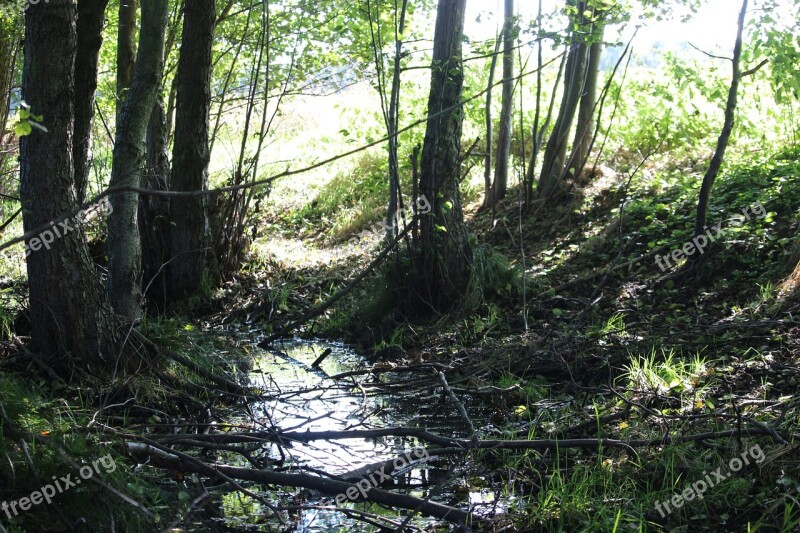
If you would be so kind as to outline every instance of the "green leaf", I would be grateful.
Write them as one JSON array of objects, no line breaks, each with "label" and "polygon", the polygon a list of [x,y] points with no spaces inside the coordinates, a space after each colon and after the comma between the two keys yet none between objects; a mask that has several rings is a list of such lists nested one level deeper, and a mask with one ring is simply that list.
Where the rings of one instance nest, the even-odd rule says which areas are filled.
[{"label": "green leaf", "polygon": [[447,228],[443,226],[436,224],[435,226],[435,230],[441,232],[447,233]]},{"label": "green leaf", "polygon": [[18,137],[22,137],[28,135],[32,132],[32,128],[30,123],[26,120],[18,122],[14,126],[14,132]]}]

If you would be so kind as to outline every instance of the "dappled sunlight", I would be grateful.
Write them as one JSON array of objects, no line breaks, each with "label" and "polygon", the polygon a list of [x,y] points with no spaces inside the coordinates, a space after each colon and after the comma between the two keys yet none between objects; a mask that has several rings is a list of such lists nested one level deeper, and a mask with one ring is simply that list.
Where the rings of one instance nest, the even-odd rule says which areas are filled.
[{"label": "dappled sunlight", "polygon": [[602,0],[363,2],[160,0],[108,3],[104,0],[0,0],[0,424],[0,531],[262,532],[353,533],[632,531],[796,531],[800,525],[800,399],[800,233],[800,125],[798,118],[800,8],[783,0]]}]

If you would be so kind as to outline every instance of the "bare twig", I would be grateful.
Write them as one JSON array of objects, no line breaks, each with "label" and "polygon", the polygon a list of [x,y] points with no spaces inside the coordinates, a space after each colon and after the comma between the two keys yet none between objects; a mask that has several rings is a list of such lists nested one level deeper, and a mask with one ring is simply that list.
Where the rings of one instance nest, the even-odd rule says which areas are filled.
[{"label": "bare twig", "polygon": [[719,56],[712,54],[701,49],[696,46],[690,42],[689,41],[689,46],[690,46],[696,50],[709,57],[715,59],[719,59],[729,61],[733,61],[733,59],[729,57]]},{"label": "bare twig", "polygon": [[442,385],[444,390],[456,407],[462,420],[465,424],[468,430],[468,435],[471,440],[475,437],[475,428],[467,412],[462,403],[451,389],[443,373],[439,371],[438,376],[439,380]]},{"label": "bare twig", "polygon": [[756,73],[769,62],[769,59],[763,59],[759,64],[752,68],[743,72],[742,71],[741,77],[743,78],[752,75]]}]

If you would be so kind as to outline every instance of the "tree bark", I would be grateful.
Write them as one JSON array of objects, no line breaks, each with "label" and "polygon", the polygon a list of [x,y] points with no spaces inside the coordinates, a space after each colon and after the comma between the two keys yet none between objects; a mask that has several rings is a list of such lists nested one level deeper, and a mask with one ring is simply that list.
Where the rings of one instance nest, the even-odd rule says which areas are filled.
[{"label": "tree bark", "polygon": [[[214,0],[193,0],[185,4],[183,33],[177,75],[177,99],[173,155],[172,186],[174,191],[198,191],[207,189],[208,167],[210,157],[208,137],[211,99],[210,90],[212,51],[216,13]],[[170,290],[175,297],[180,298],[198,290],[208,270],[208,258],[211,239],[208,211],[208,197],[176,198],[172,200],[170,210]]]},{"label": "tree bark", "polygon": [[514,76],[514,60],[513,56],[514,42],[513,32],[514,28],[514,0],[505,0],[504,42],[503,65],[502,102],[497,144],[497,155],[495,163],[495,175],[492,190],[493,203],[503,199],[506,195],[507,190],[512,128]]},{"label": "tree bark", "polygon": [[460,105],[463,85],[462,40],[466,0],[439,0],[435,30],[431,84],[428,107],[428,118],[421,163],[420,189],[431,205],[431,212],[421,219],[421,272],[427,293],[423,295],[433,309],[445,309],[461,299],[468,284],[471,270],[472,256],[464,223],[458,186],[460,165],[460,142],[464,108]]},{"label": "tree bark", "polygon": [[594,135],[595,125],[595,108],[597,100],[597,90],[599,74],[599,65],[603,47],[602,41],[604,32],[604,24],[600,21],[596,26],[588,52],[588,60],[583,93],[580,99],[576,132],[571,155],[568,167],[573,168],[572,174],[576,179],[581,175],[589,156],[589,152]]},{"label": "tree bark", "polygon": [[102,44],[102,34],[108,0],[79,0],[78,5],[77,36],[77,53],[75,63],[75,119],[73,149],[73,155],[77,200],[79,204],[84,202],[90,170],[91,148],[91,135],[97,85],[99,51]]},{"label": "tree bark", "polygon": [[116,94],[116,117],[119,118],[125,99],[125,92],[130,86],[133,77],[136,58],[136,25],[139,0],[119,0],[116,67],[117,67]]},{"label": "tree bark", "polygon": [[530,162],[525,174],[524,186],[525,204],[527,208],[533,198],[533,181],[538,154],[541,142],[540,141],[539,123],[541,114],[541,99],[542,79],[543,57],[543,48],[541,36],[542,28],[542,0],[538,0],[537,23],[537,66],[536,99],[533,128],[532,129],[532,150]]},{"label": "tree bark", "polygon": [[[139,204],[139,223],[142,254],[143,287],[148,303],[161,312],[165,311],[168,298],[166,268],[169,251],[169,199],[156,195],[142,195]],[[146,171],[142,185],[149,189],[161,191],[171,190],[170,183],[170,167],[168,153],[166,115],[165,103],[163,97],[159,96],[153,108],[147,130],[146,139],[147,152]]]},{"label": "tree bark", "polygon": [[[564,84],[564,90],[558,115],[545,149],[541,174],[537,187],[537,191],[540,197],[546,198],[552,196],[559,189],[563,175],[569,135],[583,89],[583,83],[585,75],[588,47],[583,36],[578,31],[572,30],[571,48],[568,54]],[[579,20],[583,18],[583,13],[586,9],[586,1],[579,1],[577,7]],[[581,21],[570,20],[570,28]]]},{"label": "tree bark", "polygon": [[[398,143],[397,133],[399,125],[399,111],[401,80],[402,36],[405,30],[405,22],[408,0],[403,0],[399,20],[399,24],[396,28],[395,41],[395,52],[388,115],[389,157],[389,199],[385,226],[387,239],[393,239],[401,229],[396,227],[395,219],[401,199],[399,178]],[[410,200],[415,202],[415,197]]]},{"label": "tree bark", "polygon": [[[132,81],[119,117],[112,166],[111,187],[140,186],[145,165],[145,135],[160,86],[164,67],[164,42],[168,11],[166,0],[144,0],[142,4],[142,26],[140,34],[139,51]],[[137,219],[138,203],[138,193],[126,192],[110,195],[113,211],[109,217],[109,268],[108,289],[115,312],[129,320],[134,321],[141,317],[141,244]]]},{"label": "tree bark", "polygon": [[21,34],[20,33],[13,21],[4,20],[0,20],[0,143],[4,140],[6,132],[6,125],[9,112],[10,94],[14,72],[14,66]]},{"label": "tree bark", "polygon": [[[742,40],[744,25],[748,4],[748,0],[743,0],[738,20],[738,27],[732,62],[732,78],[726,107],[723,127],[717,143],[716,149],[702,183],[698,203],[694,232],[695,238],[706,233],[705,229],[708,205],[712,188],[721,167],[727,147],[735,122],[735,113],[737,105],[738,90],[741,78],[741,70],[740,63],[743,45]],[[693,254],[692,259],[699,259],[702,254]]]},{"label": "tree bark", "polygon": [[[538,43],[537,48],[537,61],[536,102],[534,120],[532,131],[532,150],[530,162],[526,172],[525,196],[526,207],[529,208],[534,197],[534,190],[533,186],[536,167],[544,133],[549,125],[555,100],[556,92],[554,91],[550,99],[545,120],[540,127],[542,99],[542,71],[543,67],[542,22],[542,0],[539,0],[537,16]],[[555,86],[558,86],[564,69],[566,56],[565,54],[560,61]]]},{"label": "tree bark", "polygon": [[492,175],[492,164],[493,160],[492,153],[494,147],[493,118],[492,109],[494,80],[498,54],[501,40],[498,35],[496,40],[494,53],[491,60],[487,85],[485,111],[486,147],[484,158],[484,183],[485,187],[483,208],[493,207],[494,203],[493,198]]},{"label": "tree bark", "polygon": [[115,336],[111,308],[90,258],[86,239],[80,224],[71,218],[64,221],[70,229],[55,223],[62,215],[77,206],[73,164],[73,138],[75,95],[76,7],[72,0],[51,0],[26,11],[22,96],[36,114],[43,114],[47,133],[35,129],[20,141],[21,164],[20,187],[24,227],[26,233],[45,224],[51,225],[38,236],[26,241],[26,249],[33,350],[47,354],[72,354],[72,362],[87,366],[109,360],[115,355]]}]

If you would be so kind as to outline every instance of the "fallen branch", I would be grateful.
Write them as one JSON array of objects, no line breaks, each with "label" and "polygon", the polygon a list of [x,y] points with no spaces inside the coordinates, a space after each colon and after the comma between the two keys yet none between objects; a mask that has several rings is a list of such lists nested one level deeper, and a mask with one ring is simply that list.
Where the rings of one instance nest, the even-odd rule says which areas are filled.
[{"label": "fallen branch", "polygon": [[319,368],[321,364],[325,359],[329,355],[333,352],[331,348],[326,348],[322,353],[322,354],[315,359],[311,366],[313,368]]},{"label": "fallen branch", "polygon": [[[366,501],[410,510],[458,524],[467,524],[471,522],[471,514],[466,511],[435,502],[429,502],[412,496],[390,492],[372,487],[370,483],[364,486],[364,481],[358,484],[302,474],[291,474],[262,470],[256,470],[225,465],[209,465],[196,460],[188,461],[181,457],[171,458],[163,454],[149,455],[152,464],[173,470],[217,477],[221,476],[245,481],[303,488],[317,491],[328,496],[346,495],[349,500],[354,500],[360,495]],[[141,448],[131,448],[132,452],[141,452]]]},{"label": "fallen branch", "polygon": [[248,397],[253,395],[250,391],[225,376],[219,375],[205,368],[186,356],[167,350],[162,349],[144,335],[133,329],[133,335],[154,355],[162,355],[188,368],[200,376],[218,385],[228,392],[242,396]]},{"label": "fallen branch", "polygon": [[515,385],[505,388],[493,386],[488,386],[476,389],[472,388],[451,387],[451,390],[458,393],[476,396],[492,396],[506,394],[518,391],[521,389],[520,384],[515,384]]},{"label": "fallen branch", "polygon": [[396,366],[388,365],[377,365],[367,369],[349,371],[331,376],[329,377],[335,380],[364,375],[376,375],[384,373],[397,372],[406,372],[426,370],[432,371],[433,370],[443,371],[452,370],[452,368],[446,365],[435,363],[421,363],[412,365],[400,365]]},{"label": "fallen branch", "polygon": [[465,408],[462,403],[451,389],[446,379],[445,375],[439,371],[438,376],[444,390],[451,400],[455,405],[458,412],[467,429],[470,439],[475,439],[475,428]]},{"label": "fallen branch", "polygon": [[[473,440],[440,436],[420,428],[400,427],[380,429],[362,430],[287,432],[266,431],[262,432],[212,434],[184,436],[171,434],[154,434],[147,437],[162,443],[180,443],[187,437],[197,441],[221,443],[252,442],[259,441],[281,443],[294,442],[307,443],[319,440],[365,439],[389,437],[412,437],[437,445],[465,450],[476,449],[528,449],[543,450],[571,448],[594,449],[601,448],[624,448],[635,453],[634,448],[656,447],[664,445],[743,436],[771,436],[778,435],[782,438],[788,440],[794,436],[782,431],[759,427],[739,430],[729,430],[677,436],[666,435],[658,438],[648,439],[621,440],[605,438],[545,439],[531,440]],[[434,448],[430,453],[437,453]]]}]

